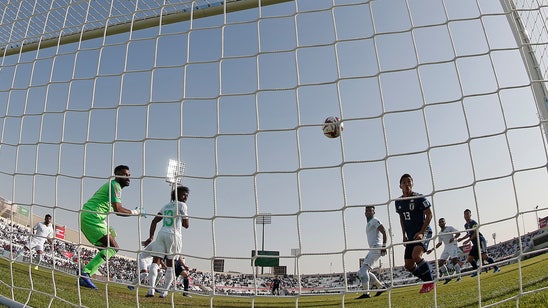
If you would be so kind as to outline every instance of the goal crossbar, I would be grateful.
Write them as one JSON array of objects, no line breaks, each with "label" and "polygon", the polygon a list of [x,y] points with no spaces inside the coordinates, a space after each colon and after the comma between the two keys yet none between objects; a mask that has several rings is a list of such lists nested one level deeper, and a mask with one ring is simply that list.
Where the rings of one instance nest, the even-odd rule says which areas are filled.
[{"label": "goal crossbar", "polygon": [[[44,38],[43,37],[27,42],[22,37],[20,41],[9,43],[5,42],[1,43],[0,51],[6,56],[62,45],[103,37],[160,26],[186,21],[193,19],[197,19],[233,12],[254,8],[260,6],[266,6],[291,1],[293,0],[228,0],[226,1],[219,1],[218,5],[208,4],[204,7],[199,5],[195,5],[194,0],[188,8],[172,11],[162,10],[161,14],[154,15],[103,26],[91,27],[93,28],[85,30],[85,24],[80,25],[81,31],[62,34]],[[61,26],[59,33],[64,32]]]}]

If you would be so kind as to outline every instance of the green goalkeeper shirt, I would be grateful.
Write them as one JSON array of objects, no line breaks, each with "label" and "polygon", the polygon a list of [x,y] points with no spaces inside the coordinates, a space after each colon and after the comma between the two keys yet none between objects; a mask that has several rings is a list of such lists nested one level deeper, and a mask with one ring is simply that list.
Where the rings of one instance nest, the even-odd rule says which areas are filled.
[{"label": "green goalkeeper shirt", "polygon": [[121,203],[121,191],[122,189],[119,183],[115,180],[111,180],[100,187],[94,195],[83,205],[83,209],[82,214],[91,218],[90,216],[97,218],[99,220],[104,221],[106,218],[108,213],[113,210],[111,202],[116,202]]}]

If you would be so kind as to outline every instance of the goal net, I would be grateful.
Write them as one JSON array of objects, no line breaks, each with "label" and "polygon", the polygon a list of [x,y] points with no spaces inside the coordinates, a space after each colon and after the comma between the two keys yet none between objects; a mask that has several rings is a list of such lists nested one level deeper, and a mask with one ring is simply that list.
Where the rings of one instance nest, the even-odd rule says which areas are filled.
[{"label": "goal net", "polygon": [[[546,19],[548,1],[502,0],[381,0],[193,0],[85,0],[16,1],[2,0],[0,4],[0,188],[4,257],[9,262],[24,244],[22,233],[49,213],[68,236],[47,250],[42,270],[51,274],[54,289],[40,290],[33,284],[32,263],[18,258],[0,280],[9,289],[0,296],[35,306],[58,304],[79,305],[134,305],[144,301],[145,284],[132,293],[124,287],[135,284],[137,259],[154,215],[169,201],[171,186],[164,181],[169,160],[186,164],[182,184],[190,188],[188,204],[191,225],[183,234],[183,253],[193,271],[190,294],[214,300],[226,296],[252,295],[251,307],[256,297],[268,295],[274,274],[282,276],[282,291],[298,307],[311,294],[337,294],[345,302],[364,292],[355,274],[369,249],[365,233],[364,205],[376,205],[376,215],[387,230],[389,250],[374,269],[389,289],[379,300],[380,305],[399,305],[393,292],[420,283],[403,269],[404,249],[399,218],[393,202],[400,197],[399,178],[404,173],[412,174],[416,190],[432,201],[432,248],[438,241],[438,218],[464,233],[463,211],[469,208],[488,244],[490,253],[501,266],[517,266],[511,288],[494,296],[488,282],[477,278],[473,305],[484,306],[505,302],[517,303],[547,287],[529,283],[522,270],[522,260],[534,254],[530,239],[540,231],[539,220],[546,212],[548,111],[546,86],[548,38]],[[76,269],[96,253],[80,232],[79,215],[83,204],[112,176],[114,167],[121,164],[131,167],[131,185],[123,190],[122,204],[127,208],[144,207],[148,217],[108,217],[108,224],[115,229],[120,250],[97,275],[101,298],[90,298],[77,282]],[[326,138],[321,129],[327,116],[341,117],[345,128],[339,138]],[[72,297],[60,293],[55,284],[59,270],[74,276]],[[441,285],[425,301],[432,306],[449,306],[451,298],[439,296]],[[30,286],[16,280],[18,263],[29,265]],[[437,274],[441,250],[425,256]],[[470,268],[463,257],[463,271]]]}]

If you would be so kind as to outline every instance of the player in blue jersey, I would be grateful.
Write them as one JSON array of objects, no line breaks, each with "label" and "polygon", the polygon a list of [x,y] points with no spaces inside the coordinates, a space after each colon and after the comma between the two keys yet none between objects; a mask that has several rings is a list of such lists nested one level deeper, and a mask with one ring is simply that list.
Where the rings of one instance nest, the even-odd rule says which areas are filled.
[{"label": "player in blue jersey", "polygon": [[423,259],[423,255],[428,249],[429,239],[432,235],[432,230],[429,225],[432,218],[431,204],[427,199],[420,194],[413,192],[413,178],[408,174],[403,174],[400,179],[400,187],[402,191],[401,199],[395,201],[396,211],[399,215],[403,236],[403,242],[418,241],[413,243],[405,244],[404,265],[407,270],[420,279],[425,282],[421,288],[420,293],[426,293],[432,291],[435,286],[429,263]]},{"label": "player in blue jersey", "polygon": [[[472,246],[468,256],[467,260],[471,265],[475,271],[470,277],[475,277],[478,273],[477,271],[478,267],[477,262],[480,258],[480,252],[482,262],[486,261],[490,264],[495,263],[494,259],[488,255],[487,250],[487,242],[484,236],[477,230],[479,225],[475,220],[471,219],[471,210],[467,208],[464,212],[464,218],[466,222],[464,226],[468,233],[463,237],[458,239],[458,242],[465,240],[464,245],[471,243]],[[494,265],[493,267],[495,274],[501,270],[498,266]]]}]

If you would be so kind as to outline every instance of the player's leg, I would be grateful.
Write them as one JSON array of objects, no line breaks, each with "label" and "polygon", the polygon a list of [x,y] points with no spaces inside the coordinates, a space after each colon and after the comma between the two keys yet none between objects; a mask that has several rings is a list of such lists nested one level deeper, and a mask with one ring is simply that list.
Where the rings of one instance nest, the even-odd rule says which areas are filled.
[{"label": "player's leg", "polygon": [[367,262],[367,258],[366,256],[363,263],[358,272],[358,276],[361,282],[364,293],[357,299],[368,298],[370,297],[369,291],[370,277],[369,273],[370,267],[370,266]]},{"label": "player's leg", "polygon": [[[433,281],[433,277],[431,272],[431,268],[428,262],[422,257],[424,252],[427,250],[427,246],[423,243],[418,243],[413,245],[411,255],[412,253],[412,261],[416,264],[413,272],[411,273],[426,283],[421,287],[420,293],[426,293],[432,291],[436,285],[431,281]],[[407,246],[406,249],[407,252]]]},{"label": "player's leg", "polygon": [[165,278],[164,289],[167,291],[163,291],[160,297],[164,298],[168,296],[168,291],[171,287],[175,276],[175,271],[174,267],[173,256],[177,256],[182,255],[182,235],[170,234],[165,236],[164,244],[167,258],[166,263],[167,268]]},{"label": "player's leg", "polygon": [[[439,277],[446,277],[445,280],[445,284],[449,283],[451,280],[452,279],[447,276],[451,275],[449,273],[448,267],[446,265],[446,259],[444,258],[445,259],[440,259],[438,262],[439,270],[440,268],[441,276]],[[444,254],[442,254],[442,257],[444,257]]]},{"label": "player's leg", "polygon": [[455,257],[451,259],[451,263],[456,275],[457,275],[457,281],[460,281],[461,279],[461,269],[458,257]]},{"label": "player's leg", "polygon": [[[487,246],[487,242],[484,240],[482,240],[480,244],[481,244],[482,256],[482,260],[486,260],[489,264],[494,264],[495,262],[495,260],[491,257],[488,255]],[[497,265],[493,265],[494,271],[495,273],[500,271],[500,269]]]},{"label": "player's leg", "polygon": [[114,239],[110,235],[107,226],[103,221],[96,218],[84,212],[81,215],[81,230],[90,243],[102,247],[111,247],[102,250],[81,270],[79,282],[81,286],[88,287],[88,288],[97,289],[97,288],[90,279],[100,266],[105,263],[107,259],[116,254],[116,249],[118,245]]},{"label": "player's leg", "polygon": [[153,256],[152,264],[150,265],[149,276],[148,274],[149,282],[149,289],[146,295],[146,297],[153,297],[155,292],[156,283],[158,275],[158,271],[160,266],[160,260],[163,258],[158,256]]},{"label": "player's leg", "polygon": [[37,257],[36,255],[37,262],[35,268],[36,269],[38,269],[38,267],[41,263],[43,258],[43,255],[44,251],[43,250],[38,248],[36,251]]},{"label": "player's leg", "polygon": [[480,260],[480,256],[479,247],[476,245],[472,245],[472,247],[469,253],[468,260],[474,270],[474,273],[472,273],[471,277],[474,277],[478,275],[478,266],[477,261]]},{"label": "player's leg", "polygon": [[[138,277],[133,281],[134,285],[145,285],[146,283],[146,278],[148,277],[149,271],[150,266],[152,262],[152,257],[147,254],[143,252],[138,256]],[[128,289],[133,290],[136,288],[132,285],[128,285]]]},{"label": "player's leg", "polygon": [[95,244],[106,248],[100,250],[98,254],[87,264],[83,271],[84,273],[88,273],[91,276],[96,273],[101,265],[102,265],[109,259],[116,254],[119,247],[116,241],[111,234],[105,234],[100,240],[100,245]]},{"label": "player's leg", "polygon": [[430,264],[424,260],[422,256],[425,250],[423,244],[417,243],[412,248],[412,261],[416,264],[415,269],[412,273],[419,278],[424,281],[433,281]]},{"label": "player's leg", "polygon": [[30,246],[30,242],[28,242],[19,250],[18,250],[14,257],[12,261],[12,263],[17,259],[22,256],[25,252],[30,251],[29,246]]},{"label": "player's leg", "polygon": [[187,292],[189,289],[189,279],[188,277],[184,277],[183,280],[184,291],[183,296],[190,297],[191,297]]},{"label": "player's leg", "polygon": [[438,265],[440,272],[440,277],[447,276],[449,275],[447,266],[446,265],[446,258],[447,258],[443,253],[438,261]]},{"label": "player's leg", "polygon": [[166,290],[162,292],[160,296],[162,298],[163,298],[167,297],[168,293],[167,289],[168,290],[170,289],[174,279],[174,273],[173,260],[168,258],[166,260],[166,265],[167,267],[165,275],[165,279],[163,288]]}]

